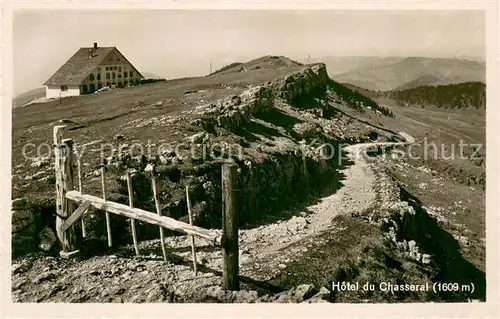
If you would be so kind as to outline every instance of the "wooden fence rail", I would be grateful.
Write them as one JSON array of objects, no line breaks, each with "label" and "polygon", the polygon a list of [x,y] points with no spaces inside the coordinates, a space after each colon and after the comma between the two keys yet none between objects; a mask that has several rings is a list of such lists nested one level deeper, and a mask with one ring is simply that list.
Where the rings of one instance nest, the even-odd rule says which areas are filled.
[{"label": "wooden fence rail", "polygon": [[189,235],[193,235],[199,237],[209,240],[216,245],[220,245],[221,241],[221,234],[213,230],[209,230],[182,222],[166,216],[160,216],[155,213],[148,212],[139,208],[133,208],[129,206],[111,201],[107,201],[99,197],[81,193],[77,191],[70,191],[66,193],[66,198],[74,202],[79,203],[89,201],[91,206],[97,209],[107,212],[135,219],[160,226]]}]

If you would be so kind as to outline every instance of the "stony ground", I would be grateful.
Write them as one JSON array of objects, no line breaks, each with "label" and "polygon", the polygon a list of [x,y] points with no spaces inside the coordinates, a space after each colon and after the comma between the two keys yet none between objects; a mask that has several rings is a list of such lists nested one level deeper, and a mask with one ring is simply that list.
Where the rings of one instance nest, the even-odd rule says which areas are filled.
[{"label": "stony ground", "polygon": [[[164,263],[158,240],[140,242],[140,256],[135,256],[132,245],[115,250],[112,255],[86,257],[82,256],[68,260],[41,254],[13,262],[12,277],[13,300],[19,302],[238,302],[333,302],[331,287],[296,280],[292,289],[273,284],[273,278],[282,276],[283,272],[292,271],[294,263],[306,261],[309,254],[322,250],[324,246],[329,244],[324,235],[333,236],[337,233],[341,234],[347,229],[334,220],[340,216],[365,216],[363,212],[386,206],[401,207],[398,195],[396,174],[406,181],[404,177],[411,174],[413,187],[423,192],[452,183],[446,176],[422,166],[416,167],[404,162],[397,162],[389,158],[370,158],[365,155],[359,156],[359,148],[350,148],[353,164],[344,169],[345,179],[340,190],[319,200],[288,219],[250,229],[240,229],[241,292],[229,292],[221,290],[221,250],[202,240],[196,239],[198,270],[196,278],[192,267],[190,238],[186,236],[167,237],[166,242],[168,249],[168,261]],[[435,204],[427,208],[429,213],[448,231],[459,244],[463,255],[473,260],[476,269],[484,272],[484,229],[463,220],[472,202],[458,200],[446,206]],[[398,243],[407,259],[419,263],[429,263],[433,257],[418,250],[415,243]],[[468,249],[472,246],[482,247],[483,254],[476,255],[477,249]],[[423,204],[437,201],[423,197]],[[464,186],[465,193],[474,190]],[[453,188],[460,190],[455,181]],[[319,276],[329,277],[328,272]],[[479,199],[483,192],[478,190]],[[441,195],[446,198],[446,191]]]},{"label": "stony ground", "polygon": [[292,218],[250,229],[240,229],[240,274],[242,278],[242,291],[233,293],[220,290],[222,251],[203,240],[196,240],[199,272],[195,278],[191,263],[190,237],[186,236],[168,237],[166,241],[169,256],[167,262],[162,261],[159,241],[147,241],[140,244],[140,256],[133,256],[132,246],[124,247],[113,255],[92,257],[87,259],[79,257],[67,260],[50,256],[36,256],[13,263],[13,301],[24,302],[45,302],[54,301],[77,302],[181,302],[185,301],[244,302],[316,302],[329,300],[331,291],[324,287],[317,287],[306,283],[285,291],[265,283],[279,275],[288,264],[300,259],[303,254],[322,244],[320,234],[338,232],[337,226],[332,222],[338,215],[359,214],[375,205],[376,196],[386,184],[381,184],[362,152],[370,143],[359,146],[347,148],[354,163],[344,170],[345,178],[341,189],[311,205]]},{"label": "stony ground", "polygon": [[[51,253],[33,253],[13,261],[12,274],[13,300],[17,302],[326,302],[460,301],[485,298],[485,245],[484,162],[468,160],[452,161],[400,161],[390,156],[359,156],[370,144],[349,147],[350,159],[332,179],[340,179],[340,184],[301,204],[276,213],[271,220],[260,220],[239,230],[241,291],[230,292],[221,290],[221,249],[196,238],[198,274],[194,276],[191,258],[191,238],[186,236],[168,236],[165,242],[168,248],[168,261],[163,261],[159,240],[141,240],[139,256],[135,256],[133,246],[127,245],[62,260],[54,249]],[[226,111],[234,112],[233,97],[219,105],[222,98],[255,91],[256,85],[296,71],[298,67],[273,69],[254,69],[196,79],[182,79],[148,86],[102,93],[91,99],[80,97],[65,101],[66,106],[55,103],[18,109],[13,116],[13,196],[21,207],[22,201],[35,202],[42,215],[53,215],[53,205],[40,203],[40,198],[54,198],[53,168],[48,160],[38,157],[33,162],[21,157],[24,143],[51,143],[51,128],[60,118],[69,117],[70,135],[80,144],[98,144],[102,141],[128,143],[152,139],[158,143],[200,139],[202,143],[214,136],[201,132],[193,124],[198,113]],[[291,144],[297,149],[297,140],[319,132],[355,143],[368,140],[389,140],[403,130],[420,141],[427,136],[438,142],[456,142],[460,138],[467,138],[472,142],[483,141],[484,137],[473,129],[482,116],[473,117],[473,124],[463,115],[453,114],[455,126],[448,124],[443,110],[436,111],[395,108],[396,118],[385,117],[373,111],[359,112],[341,103],[333,93],[325,101],[329,108],[294,107],[277,100],[270,115],[252,118],[244,135],[235,136],[251,145],[244,150],[261,156],[265,150]],[[474,283],[479,287],[475,294],[446,294],[442,295],[337,293],[330,288],[333,280],[386,280],[415,282],[438,281]],[[86,193],[92,182],[99,192],[100,178],[88,161],[84,166]],[[30,216],[22,209],[16,210],[14,225],[22,228]],[[53,233],[44,229],[37,236],[55,240]],[[175,183],[167,182],[159,193],[169,193]],[[219,137],[224,140],[236,134],[226,131]],[[323,117],[323,110],[328,110],[335,116]],[[180,196],[184,197],[184,187],[178,187]]]}]

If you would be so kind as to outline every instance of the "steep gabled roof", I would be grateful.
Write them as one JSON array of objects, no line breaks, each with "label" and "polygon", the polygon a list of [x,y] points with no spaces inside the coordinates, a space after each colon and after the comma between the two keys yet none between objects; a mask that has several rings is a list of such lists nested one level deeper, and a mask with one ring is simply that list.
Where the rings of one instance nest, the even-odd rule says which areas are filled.
[{"label": "steep gabled roof", "polygon": [[43,85],[79,85],[88,75],[92,71],[114,50],[117,48],[113,47],[99,47],[93,51],[93,57],[89,59],[89,49],[94,49],[91,47],[82,47],[73,56],[50,77]]},{"label": "steep gabled roof", "polygon": [[139,77],[144,78],[145,78],[135,67],[125,56],[126,55],[123,55],[116,47],[113,49],[117,49],[116,50],[123,58],[134,70],[139,76]]}]

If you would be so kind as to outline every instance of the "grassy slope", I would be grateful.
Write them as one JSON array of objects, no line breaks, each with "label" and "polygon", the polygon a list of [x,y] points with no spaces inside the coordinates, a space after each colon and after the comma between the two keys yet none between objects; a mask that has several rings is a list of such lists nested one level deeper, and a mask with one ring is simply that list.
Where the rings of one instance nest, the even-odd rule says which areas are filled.
[{"label": "grassy slope", "polygon": [[[114,134],[125,134],[125,142],[153,140],[176,140],[192,133],[186,125],[168,125],[150,130],[140,128],[123,131],[123,127],[133,120],[146,120],[158,116],[178,114],[181,110],[192,109],[197,105],[225,96],[241,92],[246,85],[266,82],[280,75],[298,69],[293,67],[284,69],[257,70],[191,79],[183,79],[107,92],[99,94],[65,99],[62,105],[51,103],[13,110],[13,168],[22,175],[30,171],[29,162],[24,161],[21,154],[22,145],[27,142],[38,143],[42,142],[51,143],[51,125],[62,117],[77,122],[69,136],[81,143],[99,139],[112,142]],[[354,219],[337,220],[339,226],[348,227],[346,231],[338,234],[324,234],[331,237],[329,246],[311,252],[310,259],[305,259],[301,264],[292,266],[297,267],[293,273],[302,273],[304,277],[298,280],[325,285],[325,279],[334,275],[341,279],[343,273],[336,266],[347,258],[365,254],[370,267],[366,268],[368,272],[376,271],[380,260],[372,256],[382,256],[388,263],[379,275],[389,278],[394,274],[391,272],[393,253],[385,251],[379,230]],[[455,142],[459,136],[465,135],[470,140],[485,140],[484,134],[477,132],[476,127],[484,123],[484,116],[466,116],[460,113],[452,113],[453,121],[447,120],[451,113],[441,110],[426,111],[410,108],[400,108],[391,104],[391,110],[397,115],[394,119],[379,115],[372,111],[361,113],[349,108],[342,108],[342,111],[362,120],[391,130],[408,132],[419,140],[427,133],[439,141]],[[26,182],[16,183],[28,197],[31,192],[44,192],[43,184],[36,184],[26,188],[22,187]],[[450,201],[446,194],[441,198],[424,198],[425,204]],[[401,269],[411,269],[410,278],[417,278],[418,273],[410,263]],[[277,280],[285,286],[297,280],[292,278],[282,277]],[[484,207],[472,207],[479,216],[484,216]],[[210,90],[208,91],[185,95],[186,90]],[[159,100],[164,101],[164,107],[149,106]],[[465,223],[471,223],[478,215],[470,215],[469,220],[461,220]],[[484,230],[484,225],[469,226],[478,231]],[[53,191],[53,185],[48,185],[45,194]],[[353,119],[350,124],[366,126]],[[142,101],[141,107],[137,108],[137,101]],[[471,165],[465,162],[453,165]],[[472,251],[471,256],[481,255]],[[315,268],[310,267],[316,259]],[[230,88],[219,86],[229,84]],[[482,202],[479,195],[477,202]]]},{"label": "grassy slope", "polygon": [[[29,106],[13,110],[13,130],[12,161],[14,178],[13,197],[26,196],[30,198],[44,198],[53,192],[53,185],[36,181],[24,181],[24,176],[40,172],[39,168],[30,167],[31,161],[23,156],[23,148],[28,142],[38,146],[45,143],[50,146],[52,142],[52,128],[61,118],[73,121],[68,136],[80,145],[97,140],[112,143],[116,147],[120,144],[140,143],[145,146],[149,140],[154,143],[181,141],[184,137],[194,134],[189,116],[177,124],[155,126],[154,129],[146,129],[138,124],[147,120],[154,120],[179,115],[180,112],[193,109],[197,106],[242,92],[247,86],[264,83],[283,75],[299,70],[298,66],[284,69],[263,69],[198,78],[181,79],[104,92],[97,94],[62,99],[62,105],[57,101]],[[82,160],[88,164],[83,171],[93,171],[100,161],[99,153],[86,152]],[[124,134],[124,139],[120,141],[113,140],[116,134]],[[153,106],[156,101],[164,101],[161,107]],[[36,156],[35,151],[30,151],[27,156]],[[199,91],[191,94],[184,94],[188,91]],[[137,120],[137,124],[130,124]],[[111,155],[109,149],[107,155]]]}]

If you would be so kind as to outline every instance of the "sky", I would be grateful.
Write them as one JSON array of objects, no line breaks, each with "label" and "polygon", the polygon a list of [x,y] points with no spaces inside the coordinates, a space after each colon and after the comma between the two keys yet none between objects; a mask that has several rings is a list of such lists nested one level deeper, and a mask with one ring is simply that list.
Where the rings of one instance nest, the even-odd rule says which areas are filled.
[{"label": "sky", "polygon": [[32,89],[42,87],[44,82],[81,47],[90,47],[95,41],[100,46],[116,46],[140,72],[152,73],[167,79],[190,76],[204,75],[210,72],[210,63],[217,69],[231,62],[248,60],[265,55],[284,55],[304,63],[309,54],[312,60],[319,60],[324,56],[417,56],[440,57],[472,57],[485,58],[485,22],[484,13],[480,11],[435,11],[329,10],[300,11],[270,10],[103,10],[96,11],[70,10],[23,10],[14,12],[13,30],[14,96]]}]

